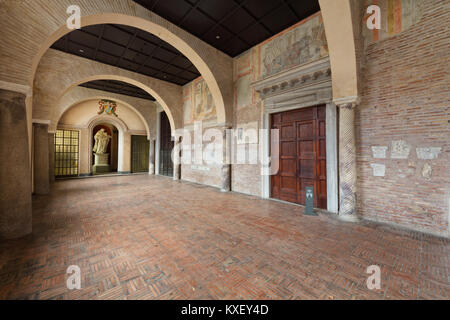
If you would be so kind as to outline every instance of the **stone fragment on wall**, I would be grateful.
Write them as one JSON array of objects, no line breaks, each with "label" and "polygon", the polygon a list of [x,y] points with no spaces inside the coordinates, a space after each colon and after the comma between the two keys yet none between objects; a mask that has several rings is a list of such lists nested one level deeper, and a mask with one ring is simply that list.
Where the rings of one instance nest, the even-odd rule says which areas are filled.
[{"label": "stone fragment on wall", "polygon": [[427,179],[431,179],[432,173],[432,168],[428,163],[424,163],[426,164],[423,167],[422,172],[422,176]]},{"label": "stone fragment on wall", "polygon": [[385,171],[386,169],[385,165],[381,164],[371,164],[371,166],[373,170],[373,176],[376,177],[384,177],[385,175]]},{"label": "stone fragment on wall", "polygon": [[377,159],[384,159],[386,158],[386,154],[388,147],[386,146],[373,146],[372,149],[373,157]]},{"label": "stone fragment on wall", "polygon": [[416,151],[418,159],[425,160],[430,160],[437,159],[439,155],[441,152],[441,148],[435,147],[425,147],[423,148],[416,148]]},{"label": "stone fragment on wall", "polygon": [[406,159],[408,158],[410,153],[411,147],[408,143],[402,140],[395,140],[397,141],[392,141],[391,154],[391,158],[394,159]]}]

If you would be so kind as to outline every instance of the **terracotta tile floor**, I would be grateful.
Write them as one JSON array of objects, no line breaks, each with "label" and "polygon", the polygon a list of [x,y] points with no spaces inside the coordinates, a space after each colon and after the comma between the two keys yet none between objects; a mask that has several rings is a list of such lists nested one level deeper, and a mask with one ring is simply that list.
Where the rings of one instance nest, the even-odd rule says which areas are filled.
[{"label": "terracotta tile floor", "polygon": [[[344,223],[326,216],[313,217],[303,216],[301,207],[234,193],[222,193],[213,188],[182,182],[174,182],[169,178],[138,175],[60,181],[55,183],[51,195],[34,197],[34,234],[24,239],[0,243],[0,299],[417,299],[450,299],[449,278],[450,240],[368,223],[356,225]],[[371,291],[366,288],[366,268],[373,264],[381,266],[381,290]],[[68,265],[79,265],[82,273],[82,289],[69,291],[66,287]]]}]

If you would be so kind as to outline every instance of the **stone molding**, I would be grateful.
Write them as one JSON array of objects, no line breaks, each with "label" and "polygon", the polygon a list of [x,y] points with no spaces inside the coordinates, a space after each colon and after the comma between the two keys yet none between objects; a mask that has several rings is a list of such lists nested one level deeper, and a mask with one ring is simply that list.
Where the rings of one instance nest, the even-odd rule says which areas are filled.
[{"label": "stone molding", "polygon": [[25,95],[27,97],[31,97],[32,95],[32,89],[30,86],[26,85],[18,84],[10,82],[2,81],[0,79],[0,88],[6,90],[21,93]]},{"label": "stone molding", "polygon": [[253,83],[251,84],[257,93],[259,93],[262,100],[264,100],[266,109],[274,109],[285,108],[293,105],[297,108],[303,106],[331,102],[332,98],[331,66],[329,58],[327,57],[308,64],[297,67],[290,70]]}]

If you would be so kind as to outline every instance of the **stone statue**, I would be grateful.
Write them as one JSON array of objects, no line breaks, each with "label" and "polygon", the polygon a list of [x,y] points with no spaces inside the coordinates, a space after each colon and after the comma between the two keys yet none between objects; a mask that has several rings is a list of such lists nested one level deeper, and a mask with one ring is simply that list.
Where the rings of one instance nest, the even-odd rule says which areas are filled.
[{"label": "stone statue", "polygon": [[93,150],[95,154],[105,154],[107,150],[108,145],[111,138],[103,128],[102,128],[95,134],[94,138],[95,142]]}]

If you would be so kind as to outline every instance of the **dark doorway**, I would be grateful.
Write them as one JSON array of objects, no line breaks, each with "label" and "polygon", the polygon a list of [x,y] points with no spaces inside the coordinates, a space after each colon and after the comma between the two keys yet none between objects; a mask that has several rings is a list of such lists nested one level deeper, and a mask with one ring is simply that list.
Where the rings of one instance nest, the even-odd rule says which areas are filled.
[{"label": "dark doorway", "polygon": [[160,117],[160,125],[161,123],[160,130],[160,153],[159,174],[167,176],[173,176],[173,164],[171,155],[174,145],[174,141],[172,141],[171,133],[171,129],[169,120],[165,112],[161,112]]},{"label": "dark doorway", "polygon": [[279,149],[280,155],[279,170],[277,175],[272,176],[271,185],[272,197],[282,200],[305,205],[305,187],[314,187],[314,206],[317,208],[327,209],[326,160],[326,106],[316,106],[318,107],[305,108],[279,113],[273,114],[271,118],[272,129],[280,129],[280,134]]},{"label": "dark doorway", "polygon": [[132,135],[131,138],[131,169],[132,173],[143,172],[148,172],[149,168],[149,142],[146,136],[142,136]]}]

